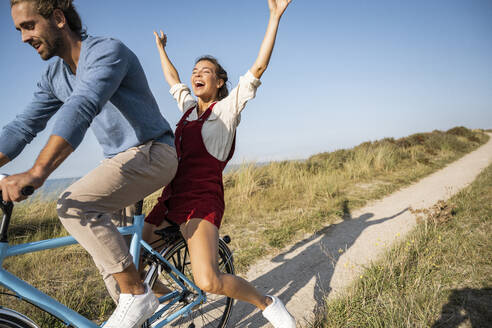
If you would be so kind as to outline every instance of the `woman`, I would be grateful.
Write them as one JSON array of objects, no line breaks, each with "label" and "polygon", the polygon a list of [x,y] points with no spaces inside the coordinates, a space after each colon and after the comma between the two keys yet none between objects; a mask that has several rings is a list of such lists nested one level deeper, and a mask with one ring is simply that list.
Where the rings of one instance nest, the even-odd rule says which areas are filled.
[{"label": "woman", "polygon": [[254,98],[257,87],[261,84],[259,80],[267,67],[273,48],[280,19],[291,0],[268,0],[270,15],[268,26],[256,61],[247,73],[240,78],[239,84],[229,95],[226,85],[228,79],[227,74],[214,57],[207,56],[199,58],[196,62],[191,77],[192,88],[197,100],[193,98],[187,86],[181,83],[178,73],[168,57],[165,49],[167,38],[162,31],[160,35],[154,32],[165,78],[171,88],[170,92],[176,100],[180,109],[184,114],[176,129],[176,147],[179,159],[177,174],[170,185],[166,187],[158,203],[147,217],[144,232],[144,239],[151,241],[153,231],[169,225],[168,220],[178,224],[188,246],[194,280],[198,287],[208,293],[219,294],[251,303],[261,309],[265,318],[277,328],[286,328],[295,327],[295,321],[278,298],[260,294],[250,283],[239,277],[219,272],[217,263],[219,235],[218,231],[224,210],[224,200],[222,180],[222,171],[234,152],[235,131],[240,119],[240,113],[248,100]]}]

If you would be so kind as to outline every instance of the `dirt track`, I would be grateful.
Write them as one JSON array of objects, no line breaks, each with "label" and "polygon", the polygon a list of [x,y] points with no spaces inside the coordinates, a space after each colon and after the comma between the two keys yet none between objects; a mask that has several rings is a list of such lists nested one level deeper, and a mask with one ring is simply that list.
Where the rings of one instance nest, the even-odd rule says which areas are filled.
[{"label": "dirt track", "polygon": [[[286,303],[288,309],[296,318],[299,327],[303,327],[312,316],[316,307],[322,304],[324,296],[333,297],[360,275],[363,267],[378,257],[384,249],[403,236],[413,228],[417,219],[408,208],[419,209],[428,208],[439,201],[447,199],[472,182],[480,172],[492,162],[492,137],[488,143],[445,168],[423,179],[416,183],[352,213],[352,218],[341,221],[326,228],[315,235],[287,247],[278,256],[258,261],[244,277],[264,293],[276,295]],[[254,307],[246,303],[236,302],[230,322],[230,327],[271,327]]]}]

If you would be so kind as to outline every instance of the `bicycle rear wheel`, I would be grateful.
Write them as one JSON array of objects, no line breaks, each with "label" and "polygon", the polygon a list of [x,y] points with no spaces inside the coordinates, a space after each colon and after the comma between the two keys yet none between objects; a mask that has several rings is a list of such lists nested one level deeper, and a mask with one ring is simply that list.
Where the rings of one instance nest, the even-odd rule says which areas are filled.
[{"label": "bicycle rear wheel", "polygon": [[[222,295],[206,294],[206,301],[196,306],[188,316],[182,316],[168,325],[172,327],[225,328],[233,306],[233,299]],[[189,279],[193,281],[190,258],[186,242],[182,239],[180,239],[172,245],[161,252],[161,255],[181,272]],[[219,243],[219,268],[222,273],[234,274],[234,270],[232,254],[224,241],[220,238]],[[160,284],[172,290],[180,289],[175,281],[171,279],[162,266],[157,270],[153,270],[153,276],[149,278],[150,285],[153,289],[157,288]],[[180,302],[170,309],[168,313],[171,313],[191,302],[196,296],[191,289],[188,299]]]}]

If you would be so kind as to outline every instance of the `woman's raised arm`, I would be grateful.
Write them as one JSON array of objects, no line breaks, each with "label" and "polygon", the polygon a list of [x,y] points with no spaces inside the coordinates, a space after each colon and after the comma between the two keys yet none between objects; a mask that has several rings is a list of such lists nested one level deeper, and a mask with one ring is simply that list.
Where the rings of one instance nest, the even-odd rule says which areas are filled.
[{"label": "woman's raised arm", "polygon": [[266,69],[270,60],[274,45],[280,20],[281,17],[289,4],[293,0],[268,0],[268,3],[270,11],[270,16],[266,32],[262,43],[256,60],[250,70],[253,75],[257,78],[260,78]]},{"label": "woman's raised arm", "polygon": [[167,41],[167,37],[161,29],[160,36],[154,31],[155,38],[157,47],[160,55],[161,64],[164,75],[166,80],[170,87],[174,86],[176,84],[181,83],[178,73],[174,66],[170,60],[165,50],[165,48]]}]

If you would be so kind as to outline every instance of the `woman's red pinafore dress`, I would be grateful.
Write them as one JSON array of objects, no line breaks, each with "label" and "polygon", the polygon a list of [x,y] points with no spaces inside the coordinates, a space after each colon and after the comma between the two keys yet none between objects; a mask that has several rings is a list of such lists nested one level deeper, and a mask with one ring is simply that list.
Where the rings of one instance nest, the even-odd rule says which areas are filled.
[{"label": "woman's red pinafore dress", "polygon": [[186,112],[178,123],[175,134],[175,144],[178,157],[178,167],[176,175],[170,184],[166,186],[156,205],[146,218],[146,222],[159,226],[166,219],[179,225],[190,219],[199,218],[209,221],[219,228],[224,211],[224,192],[222,180],[222,173],[227,163],[233,155],[235,147],[235,138],[226,161],[220,161],[208,152],[202,138],[202,128],[204,123],[210,115],[215,104],[214,102],[197,120],[191,121],[186,120],[190,114],[197,107],[192,107]]}]

